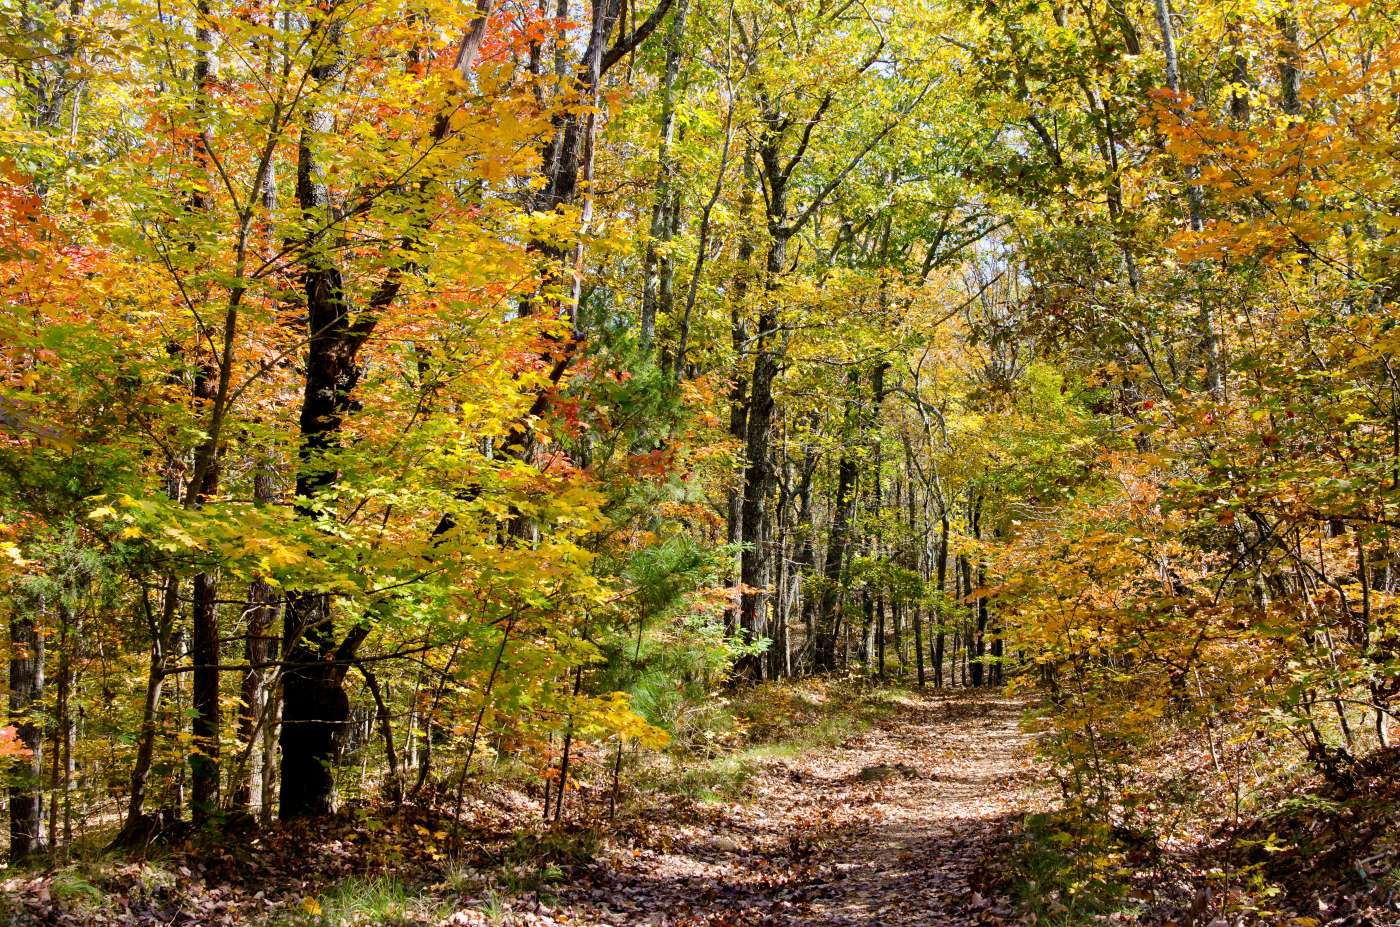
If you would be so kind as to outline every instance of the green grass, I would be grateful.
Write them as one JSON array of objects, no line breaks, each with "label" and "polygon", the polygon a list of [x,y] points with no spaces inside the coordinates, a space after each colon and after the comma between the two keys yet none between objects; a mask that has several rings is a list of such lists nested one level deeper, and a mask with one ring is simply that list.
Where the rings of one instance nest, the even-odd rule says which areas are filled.
[{"label": "green grass", "polygon": [[65,869],[55,873],[50,888],[52,896],[66,907],[77,909],[102,907],[107,899],[107,893],[88,878],[90,874],[76,869]]},{"label": "green grass", "polygon": [[875,686],[863,680],[807,680],[764,684],[745,693],[743,713],[727,713],[715,719],[708,738],[675,746],[652,784],[661,790],[707,803],[742,799],[750,783],[768,761],[799,759],[812,752],[833,747],[865,731],[898,709],[906,690],[895,686]]},{"label": "green grass", "polygon": [[1129,887],[1120,875],[1122,849],[1114,840],[1107,826],[1075,817],[1068,813],[1034,814],[1027,819],[1023,842],[1011,865],[1012,892],[1022,912],[1033,916],[1033,923],[1055,927],[1076,927],[1094,922],[1101,915],[1130,910]]},{"label": "green grass", "polygon": [[[82,850],[60,866],[52,857],[41,855],[27,862],[23,868],[0,868],[0,872],[7,876],[20,875],[42,879],[47,875],[48,891],[57,909],[78,917],[101,915],[115,917],[118,909],[114,899],[114,885],[119,885],[121,894],[152,896],[177,884],[178,876],[159,862],[145,861],[139,871],[139,882],[135,885],[125,885],[118,870],[126,867],[128,860],[122,854],[91,845],[76,845],[71,849]],[[18,899],[0,898],[0,925],[17,919],[21,906]]]},{"label": "green grass", "polygon": [[549,888],[564,881],[569,871],[592,860],[602,847],[601,835],[592,829],[554,830],[517,834],[503,854],[500,867],[494,874],[496,880],[507,893],[513,895],[547,892]]},{"label": "green grass", "polygon": [[446,916],[449,910],[443,901],[426,892],[390,876],[365,878],[351,877],[313,897],[308,897],[302,907],[272,921],[274,927],[342,927],[414,927],[436,923]]}]

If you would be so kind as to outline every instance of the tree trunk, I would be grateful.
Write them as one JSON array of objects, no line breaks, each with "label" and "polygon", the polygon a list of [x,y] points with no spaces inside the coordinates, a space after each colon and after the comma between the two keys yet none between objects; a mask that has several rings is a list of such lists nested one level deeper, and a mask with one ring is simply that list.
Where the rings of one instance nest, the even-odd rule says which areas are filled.
[{"label": "tree trunk", "polygon": [[810,594],[809,585],[815,562],[814,531],[812,509],[812,481],[815,473],[817,457],[814,451],[808,448],[796,494],[799,501],[796,519],[801,538],[793,566],[795,594],[800,603],[804,637],[801,649],[792,663],[790,672],[803,673],[807,652],[814,649],[816,642],[816,632],[814,620],[816,597]]},{"label": "tree trunk", "polygon": [[669,249],[679,215],[679,193],[674,184],[675,165],[671,150],[674,135],[676,86],[683,54],[682,42],[690,0],[677,0],[666,40],[666,58],[661,87],[662,103],[658,149],[659,172],[650,225],[650,233],[643,262],[643,296],[641,309],[639,338],[643,352],[650,352],[654,342],[657,314],[670,314],[674,299],[674,261]]},{"label": "tree trunk", "polygon": [[1299,30],[1296,12],[1291,3],[1275,16],[1283,40],[1279,62],[1280,107],[1285,114],[1294,115],[1301,113],[1301,51],[1299,45]]},{"label": "tree trunk", "polygon": [[[267,665],[274,659],[277,639],[271,635],[277,609],[275,591],[266,581],[256,579],[248,584],[244,652],[248,667],[240,684],[241,702],[238,730],[245,758],[245,766],[230,801],[231,807],[245,811],[264,809],[264,801],[267,731],[274,726],[270,716],[267,686]],[[271,465],[263,463],[254,476],[254,499],[259,505],[274,502],[276,495]]]},{"label": "tree trunk", "polygon": [[[823,569],[823,580],[816,622],[818,636],[815,657],[815,668],[818,672],[835,670],[836,619],[833,613],[837,604],[854,512],[855,487],[858,473],[852,438],[856,425],[856,401],[854,397],[847,401],[845,429],[847,436],[838,465],[836,497],[833,504],[832,521]],[[848,375],[853,393],[860,379],[858,373],[854,368]]]},{"label": "tree trunk", "polygon": [[41,707],[44,688],[44,637],[33,610],[17,602],[10,623],[9,704],[10,716],[15,720],[19,742],[32,754],[13,764],[9,792],[10,836],[9,858],[12,863],[17,863],[43,849],[43,807],[41,788],[43,724],[37,715]]},{"label": "tree trunk", "polygon": [[886,646],[887,642],[886,625],[886,610],[884,597],[881,595],[874,597],[874,605],[876,625],[876,633],[878,656],[878,677],[884,681],[887,673],[886,664]]},{"label": "tree trunk", "polygon": [[791,581],[788,552],[789,534],[788,529],[791,500],[788,492],[782,491],[776,515],[777,535],[774,548],[777,562],[772,605],[772,644],[767,653],[766,678],[777,679],[782,677],[789,662],[787,633],[788,605]]},{"label": "tree trunk", "polygon": [[986,664],[987,648],[987,632],[989,620],[988,605],[985,595],[979,590],[985,589],[986,579],[985,565],[979,562],[976,575],[977,587],[976,594],[975,677],[974,685],[981,686],[990,682]]},{"label": "tree trunk", "polygon": [[219,699],[219,631],[216,602],[218,587],[218,574],[214,572],[201,572],[194,577],[192,588],[192,658],[195,666],[192,675],[192,721],[193,747],[190,758],[193,821],[197,827],[206,824],[219,808],[219,746],[221,717]]},{"label": "tree trunk", "polygon": [[140,848],[150,841],[157,828],[156,819],[144,811],[150,771],[160,727],[161,704],[166,674],[166,659],[172,648],[171,636],[178,605],[179,579],[173,574],[166,578],[159,618],[155,615],[149,601],[148,593],[143,592],[143,604],[151,639],[146,690],[143,702],[141,728],[128,791],[128,804],[122,828],[112,842],[113,847]]},{"label": "tree trunk", "polygon": [[[1223,398],[1224,383],[1219,341],[1215,329],[1213,306],[1210,298],[1202,286],[1198,295],[1197,332],[1200,351],[1205,360],[1206,385],[1210,394],[1217,399]],[[1182,90],[1176,41],[1168,0],[1153,0],[1163,45],[1167,86],[1180,101]],[[1185,170],[1189,228],[1195,233],[1200,233],[1205,227],[1203,198],[1199,183],[1199,168],[1189,164]]]},{"label": "tree trunk", "polygon": [[[771,430],[775,412],[774,385],[778,375],[780,354],[777,309],[769,301],[759,315],[755,358],[748,402],[745,445],[746,463],[744,474],[741,527],[745,545],[741,557],[741,582],[744,586],[740,600],[739,631],[749,643],[765,636],[768,630],[765,612],[771,573],[769,498],[776,482],[770,451]],[[769,289],[774,288],[786,262],[787,238],[779,233],[771,241],[766,268]],[[762,662],[756,654],[740,658],[734,669],[738,677],[754,681],[762,677]],[[770,209],[783,210],[780,192],[770,191]]]},{"label": "tree trunk", "polygon": [[72,751],[75,726],[70,709],[70,698],[74,683],[72,651],[74,636],[74,616],[61,597],[57,606],[59,625],[58,660],[55,682],[55,701],[50,743],[50,794],[48,812],[48,846],[56,852],[60,846],[60,811],[63,819],[62,844],[71,844],[71,828],[69,818],[70,792],[73,770]]},{"label": "tree trunk", "polygon": [[992,659],[990,675],[992,685],[999,686],[1003,683],[1004,679],[1003,659],[1004,655],[1004,643],[999,625],[992,625],[991,630],[990,654]]},{"label": "tree trunk", "polygon": [[[287,595],[283,616],[283,652],[280,816],[282,821],[328,813],[332,806],[334,741],[348,719],[349,701],[341,687],[346,664],[333,662],[337,649],[331,611],[331,598],[328,594],[293,591]],[[365,311],[352,319],[341,272],[325,252],[325,242],[309,241],[301,272],[309,325],[300,424],[299,470],[296,483],[297,510],[303,517],[314,518],[313,497],[337,481],[338,474],[325,468],[322,455],[336,446],[339,431],[360,376],[359,352],[378,321],[374,312]],[[313,141],[333,129],[334,117],[327,109],[310,111],[299,142],[296,185],[298,206],[312,223],[320,221],[332,205]],[[345,66],[340,23],[333,21],[312,26],[326,31],[323,55],[308,71],[313,84],[334,80]]]},{"label": "tree trunk", "polygon": [[334,781],[332,769],[336,745],[349,718],[350,701],[342,685],[348,668],[369,629],[362,624],[351,629],[337,646],[331,620],[329,595],[299,593],[288,596],[285,610],[283,651],[285,656],[281,731],[282,775],[279,815],[283,821],[330,813],[333,803]]},{"label": "tree trunk", "polygon": [[[936,560],[936,588],[939,595],[937,601],[942,605],[942,597],[945,590],[949,550],[949,521],[946,509],[942,509],[940,515],[940,534]],[[932,659],[935,681],[935,688],[942,688],[944,684],[944,669],[946,634],[944,616],[941,611],[936,615],[937,623],[934,639]]]},{"label": "tree trunk", "polygon": [[[924,583],[927,578],[927,544],[926,535],[916,535],[917,517],[911,446],[906,442],[906,500],[907,522],[910,550],[910,569]],[[924,688],[926,684],[926,671],[924,647],[922,595],[908,604],[913,623],[917,681],[919,688]],[[915,537],[919,540],[915,547]]]},{"label": "tree trunk", "polygon": [[356,663],[372,695],[376,709],[376,722],[384,743],[386,767],[386,797],[397,808],[404,796],[399,772],[400,766],[394,739],[391,717],[387,702],[376,677],[362,661]]}]

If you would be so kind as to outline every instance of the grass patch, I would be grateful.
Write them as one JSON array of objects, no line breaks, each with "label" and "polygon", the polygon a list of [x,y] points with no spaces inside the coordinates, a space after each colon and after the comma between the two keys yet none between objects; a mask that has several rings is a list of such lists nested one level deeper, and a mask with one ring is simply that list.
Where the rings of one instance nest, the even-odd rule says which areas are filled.
[{"label": "grass patch", "polygon": [[662,776],[658,784],[664,791],[685,796],[701,802],[717,802],[737,799],[760,768],[757,759],[745,752],[688,763],[682,763]]},{"label": "grass patch", "polygon": [[78,910],[88,909],[93,910],[102,908],[107,900],[107,893],[90,879],[88,873],[72,869],[66,869],[55,872],[50,885],[51,896],[66,907]]},{"label": "grass patch", "polygon": [[601,849],[602,839],[598,832],[586,829],[519,833],[505,850],[496,878],[508,895],[548,892],[550,888],[564,881],[572,870],[591,861]]},{"label": "grass patch", "polygon": [[1113,837],[1108,825],[1085,820],[1066,812],[1031,815],[1026,821],[1024,840],[1011,864],[1011,888],[1018,905],[1036,924],[1057,927],[1074,927],[1092,922],[1099,916],[1127,910],[1130,906],[1129,887],[1122,874],[1123,849]]},{"label": "grass patch", "polygon": [[434,924],[447,915],[449,909],[442,901],[389,875],[369,878],[352,877],[337,884],[329,890],[304,900],[300,909],[283,918],[272,922],[277,927],[411,927]]},{"label": "grass patch", "polygon": [[895,712],[907,696],[907,690],[896,686],[880,686],[862,678],[850,679],[815,679],[766,683],[745,692],[743,712],[728,711],[717,713],[702,737],[674,745],[654,784],[660,790],[704,802],[741,800],[750,782],[769,761],[798,759],[814,751],[831,748],[871,728],[881,719]]}]

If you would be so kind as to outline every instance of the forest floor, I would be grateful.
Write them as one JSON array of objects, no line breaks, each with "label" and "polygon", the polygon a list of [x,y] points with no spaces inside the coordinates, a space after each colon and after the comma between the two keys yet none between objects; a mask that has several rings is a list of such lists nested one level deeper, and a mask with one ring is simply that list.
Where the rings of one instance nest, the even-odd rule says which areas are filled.
[{"label": "forest floor", "polygon": [[560,893],[552,915],[565,923],[712,925],[797,924],[814,926],[895,925],[945,927],[1013,921],[1009,902],[992,892],[994,861],[1003,856],[1024,812],[1034,803],[1034,774],[1026,737],[1018,728],[1020,705],[994,693],[962,690],[947,694],[904,693],[875,725],[832,746],[768,762],[750,783],[744,801],[711,804],[692,825],[655,829]]},{"label": "forest floor", "polygon": [[[324,823],[319,829],[272,832],[210,848],[186,847],[140,862],[113,860],[3,879],[3,894],[19,903],[8,913],[14,924],[115,925],[216,925],[494,927],[498,925],[668,925],[672,927],[891,925],[926,927],[1020,923],[1009,900],[997,889],[1025,813],[1042,803],[1019,704],[997,693],[960,690],[939,693],[876,688],[858,692],[798,693],[799,703],[780,720],[757,718],[748,746],[717,751],[706,770],[683,762],[672,771],[692,777],[686,790],[656,780],[632,796],[625,814],[607,828],[583,815],[571,826],[551,830],[525,820],[538,818],[538,804],[520,794],[476,803],[478,823],[472,850],[452,861],[431,816],[376,817],[366,809]],[[574,801],[582,809],[591,797],[581,793]]]}]

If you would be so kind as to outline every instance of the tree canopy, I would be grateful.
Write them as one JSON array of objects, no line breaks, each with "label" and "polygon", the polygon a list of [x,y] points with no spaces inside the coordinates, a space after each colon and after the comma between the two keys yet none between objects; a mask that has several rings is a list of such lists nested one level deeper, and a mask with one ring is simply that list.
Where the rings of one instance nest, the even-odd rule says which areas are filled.
[{"label": "tree canopy", "polygon": [[100,837],[130,850],[175,833],[320,816],[359,803],[463,805],[488,760],[509,760],[555,821],[587,781],[612,797],[641,753],[695,738],[698,706],[764,681],[820,674],[869,675],[936,687],[1008,685],[1025,700],[1070,808],[1115,828],[1151,799],[1136,774],[1175,732],[1191,731],[1235,794],[1280,755],[1339,787],[1388,748],[1400,684],[1400,578],[1390,537],[1400,499],[1400,211],[1400,25],[1380,0],[1080,0],[788,0],[474,0],[79,0],[7,7],[0,79],[0,568],[10,695],[0,739],[12,861]]}]

